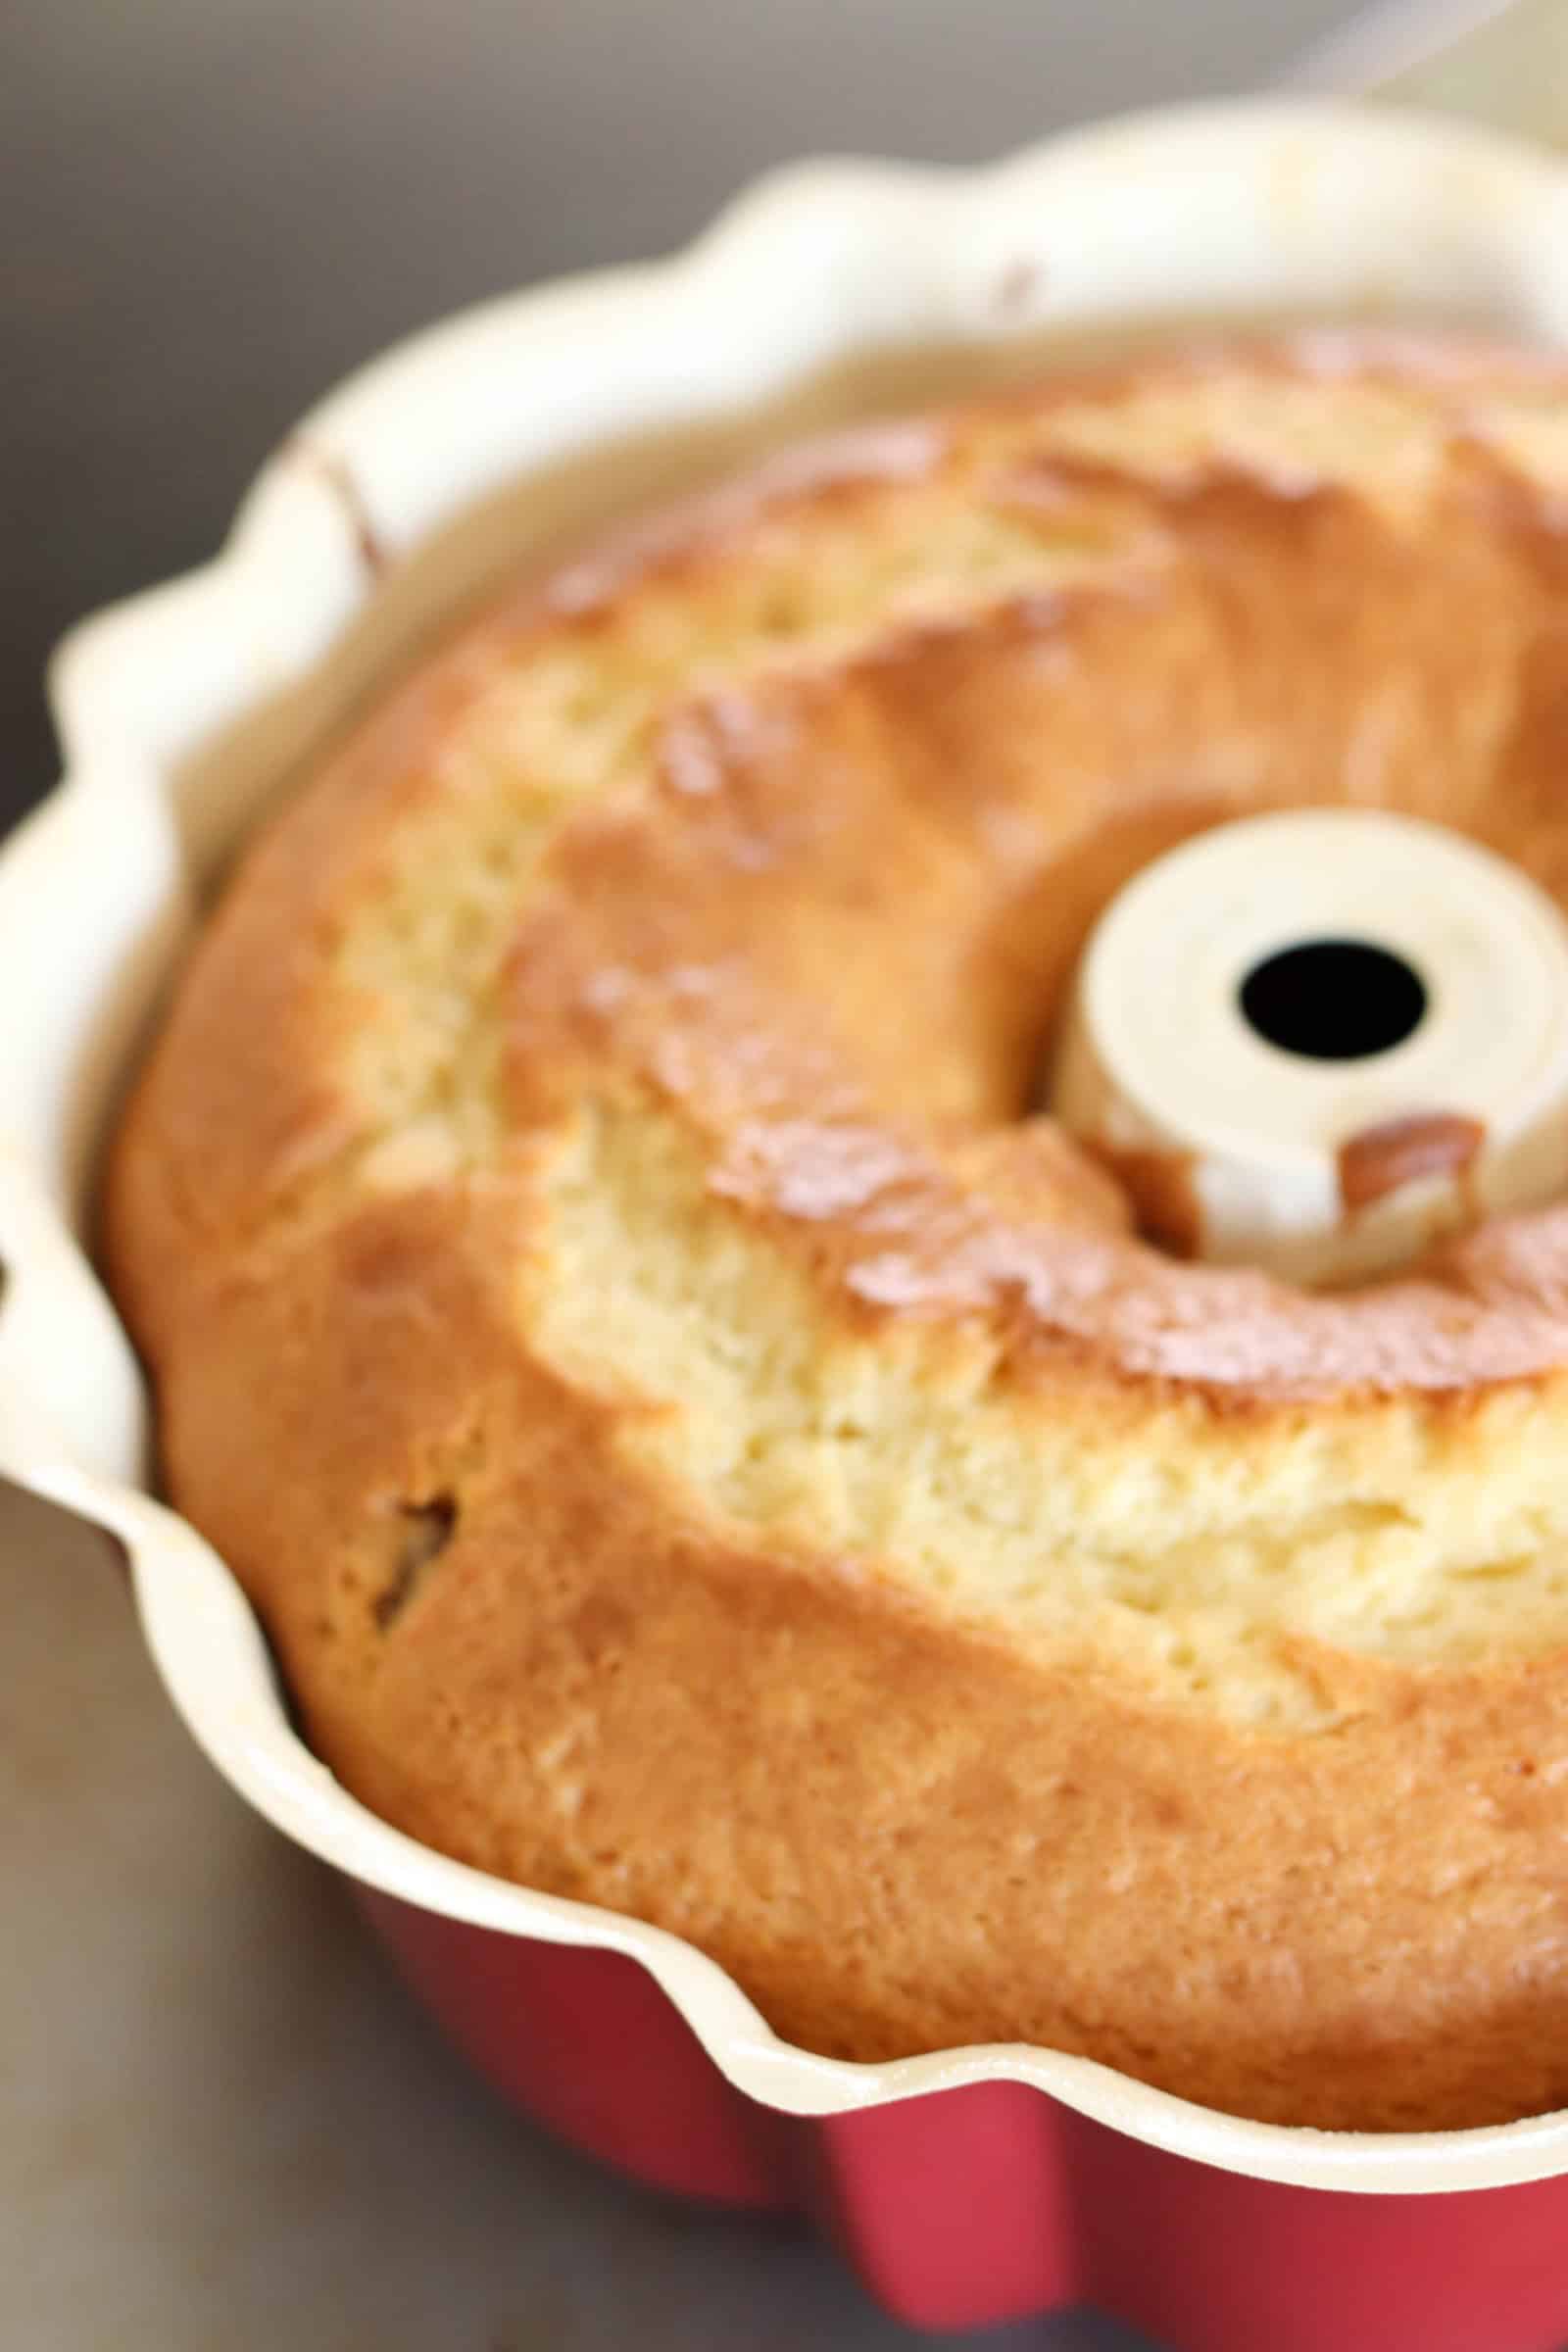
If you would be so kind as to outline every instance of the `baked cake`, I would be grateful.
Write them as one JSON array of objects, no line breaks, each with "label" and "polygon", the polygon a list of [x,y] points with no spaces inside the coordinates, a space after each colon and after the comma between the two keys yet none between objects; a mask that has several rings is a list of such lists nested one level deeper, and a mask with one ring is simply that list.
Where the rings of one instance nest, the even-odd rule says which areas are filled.
[{"label": "baked cake", "polygon": [[187,967],[112,1149],[104,1235],[112,1284],[153,1375],[167,1488],[255,1600],[313,1746],[353,1792],[415,1838],[494,1873],[659,1922],[729,1968],[783,2034],[854,2059],[1013,2039],[1074,2050],[1225,2110],[1333,2128],[1476,2126],[1568,2100],[1568,1205],[1484,1222],[1421,1264],[1342,1292],[1185,1260],[1139,1232],[1127,1190],[1033,1107],[1055,1015],[1093,921],[1134,872],[1198,830],[1265,809],[1348,804],[1412,811],[1481,840],[1568,903],[1568,364],[1450,337],[1338,331],[1166,352],[792,453],[507,595],[376,707],[248,851]]}]

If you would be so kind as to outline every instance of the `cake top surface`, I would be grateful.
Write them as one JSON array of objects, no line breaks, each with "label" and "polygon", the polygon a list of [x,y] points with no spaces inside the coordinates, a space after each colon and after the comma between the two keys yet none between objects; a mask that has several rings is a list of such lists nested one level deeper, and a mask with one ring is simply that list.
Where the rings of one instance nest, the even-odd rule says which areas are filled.
[{"label": "cake top surface", "polygon": [[[1401,809],[1464,831],[1568,900],[1568,401],[1561,364],[1470,341],[1345,330],[1178,352],[796,451],[522,587],[465,628],[370,715],[252,850],[200,948],[139,1094],[114,1187],[115,1250],[146,1333],[188,1328],[201,1288],[281,1265],[389,1201],[426,1198],[504,1236],[489,1280],[521,1348],[616,1415],[623,1446],[718,1511],[845,1552],[912,1555],[937,1587],[985,1574],[1013,1618],[1072,1605],[1028,1584],[1055,1538],[1136,1615],[1156,1559],[1233,1649],[1260,1620],[1415,1654],[1538,1638],[1557,1621],[1557,1405],[1568,1353],[1568,1206],[1490,1221],[1402,1276],[1316,1296],[1251,1271],[1182,1263],[1138,1235],[1125,1192],[1031,1106],[1041,1057],[1077,956],[1101,908],[1152,857],[1229,817],[1314,805]],[[1205,1649],[1150,1617],[1162,1671],[1203,1682]],[[1323,1562],[1353,1557],[1376,1570],[1325,1581]],[[185,1271],[155,1280],[156,1232]]]}]

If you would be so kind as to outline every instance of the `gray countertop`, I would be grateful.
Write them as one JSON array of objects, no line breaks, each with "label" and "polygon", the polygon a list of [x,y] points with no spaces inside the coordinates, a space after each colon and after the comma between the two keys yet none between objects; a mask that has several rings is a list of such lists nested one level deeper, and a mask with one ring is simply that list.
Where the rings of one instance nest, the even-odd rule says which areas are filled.
[{"label": "gray countertop", "polygon": [[[267,446],[345,368],[424,318],[537,274],[666,248],[763,165],[814,148],[977,159],[1068,120],[1138,102],[1250,85],[1349,11],[1329,1],[793,0],[793,6],[401,0],[58,0],[0,20],[0,194],[9,236],[0,314],[4,436],[0,452],[0,822],[45,786],[53,763],[37,677],[49,641],[82,610],[203,558]],[[522,2352],[522,2347],[837,2345],[863,2352],[909,2341],[807,2236],[777,2226],[701,2215],[641,2195],[554,2145],[473,2084],[416,2018],[328,1880],[247,1815],[187,1744],[142,1657],[122,1580],[100,1544],[14,1497],[0,1504],[0,1856],[8,1896],[0,1989],[0,2343],[41,2352]],[[1105,2352],[1132,2339],[1096,2322],[1068,2319],[987,2334],[985,2343]]]}]

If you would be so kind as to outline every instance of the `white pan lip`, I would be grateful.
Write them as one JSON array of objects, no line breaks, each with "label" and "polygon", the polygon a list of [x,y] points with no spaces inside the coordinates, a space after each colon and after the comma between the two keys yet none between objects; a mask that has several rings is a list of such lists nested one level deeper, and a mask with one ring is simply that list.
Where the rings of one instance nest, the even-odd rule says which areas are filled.
[{"label": "white pan lip", "polygon": [[[765,178],[674,259],[555,283],[490,303],[415,336],[353,375],[310,414],[258,478],[214,563],[86,620],[62,645],[51,674],[65,780],[0,852],[0,993],[27,1015],[0,1065],[0,1475],[109,1530],[125,1547],[144,1635],[174,1704],[223,1778],[283,1833],[356,1881],[447,1918],[509,1935],[622,1952],[650,1970],[730,2082],[775,2109],[819,2118],[974,2082],[1023,2082],[1147,2143],[1261,2180],[1333,2189],[1404,2194],[1496,2186],[1568,2172],[1568,2112],[1470,2132],[1344,2135],[1259,2124],[1203,2109],[1089,2061],[1023,2044],[972,2047],[868,2066],[820,2058],[779,2040],[731,1979],[691,1945],[643,1922],[493,1879],[410,1840],[352,1800],[293,1734],[256,1622],[231,1574],[194,1530],[143,1491],[145,1410],[132,1354],[78,1240],[84,1135],[102,1114],[153,986],[188,927],[193,897],[172,807],[174,772],[192,745],[317,662],[368,597],[367,545],[410,549],[487,487],[621,430],[713,417],[834,360],[905,343],[1297,309],[1481,312],[1497,327],[1568,348],[1568,171],[1523,146],[1443,121],[1290,98],[1159,110],[1068,134],[984,170],[955,172],[859,161],[809,163]],[[496,387],[529,385],[498,422]],[[1000,289],[1012,286],[1021,316],[999,317]]]}]

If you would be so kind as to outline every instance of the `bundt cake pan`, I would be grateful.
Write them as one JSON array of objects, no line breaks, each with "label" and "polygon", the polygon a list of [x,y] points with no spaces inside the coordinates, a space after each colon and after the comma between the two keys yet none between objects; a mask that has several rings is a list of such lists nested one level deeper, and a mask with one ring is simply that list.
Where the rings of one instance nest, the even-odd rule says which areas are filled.
[{"label": "bundt cake pan", "polygon": [[1568,2113],[1448,2134],[1338,2135],[1262,2125],[1200,2109],[1087,2061],[1029,2046],[967,2048],[871,2066],[825,2060],[781,2042],[735,1984],[693,1947],[637,1921],[492,1879],[414,1843],[354,1802],[297,1740],[252,1613],[220,1558],[148,1493],[146,1411],[134,1359],[87,1259],[95,1147],[152,1004],[244,826],[359,696],[505,564],[788,433],[899,404],[1042,352],[1152,329],[1309,317],[1454,319],[1568,347],[1568,173],[1529,150],[1451,124],[1296,101],[1185,109],[1086,130],[975,173],[828,162],[771,177],[681,257],[510,297],[419,336],[358,375],[308,417],[264,470],[216,563],[83,624],[60,652],[53,682],[67,778],[0,854],[0,984],[8,1010],[0,1095],[0,1473],[109,1530],[125,1549],[146,1639],[176,1706],[219,1770],[264,1816],[347,1877],[418,1995],[490,2078],[576,2142],[668,2190],[812,2212],[890,2310],[927,2327],[974,2325],[1087,2298],[1188,2352],[1342,2352],[1419,2340],[1429,2352],[1541,2352],[1568,2335]]}]

